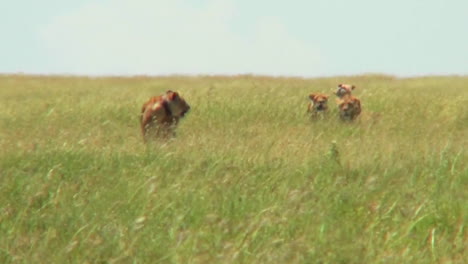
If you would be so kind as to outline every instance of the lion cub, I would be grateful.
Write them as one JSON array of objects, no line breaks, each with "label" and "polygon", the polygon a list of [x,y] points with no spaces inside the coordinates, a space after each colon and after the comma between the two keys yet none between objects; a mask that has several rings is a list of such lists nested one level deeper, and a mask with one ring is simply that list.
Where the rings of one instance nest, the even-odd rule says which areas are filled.
[{"label": "lion cub", "polygon": [[341,99],[346,96],[351,95],[353,89],[354,90],[356,88],[354,85],[348,84],[339,84],[335,93],[337,97]]},{"label": "lion cub", "polygon": [[354,120],[360,115],[361,111],[361,101],[357,98],[353,96],[349,95],[345,95],[338,103],[339,113],[341,120],[346,121],[350,121]]},{"label": "lion cub", "polygon": [[309,97],[311,101],[309,102],[307,112],[311,114],[311,117],[315,118],[316,117],[327,112],[328,108],[328,97],[330,96],[323,94],[310,94]]}]

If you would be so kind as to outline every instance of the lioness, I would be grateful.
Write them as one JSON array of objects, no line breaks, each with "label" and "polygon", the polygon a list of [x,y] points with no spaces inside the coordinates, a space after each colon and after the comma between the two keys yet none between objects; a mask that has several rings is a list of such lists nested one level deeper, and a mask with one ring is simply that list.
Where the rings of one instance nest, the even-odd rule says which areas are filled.
[{"label": "lioness", "polygon": [[354,85],[348,84],[339,84],[338,86],[335,94],[340,98],[343,98],[344,96],[351,95],[352,89],[353,91],[356,87]]},{"label": "lioness", "polygon": [[175,135],[175,128],[179,121],[190,109],[190,107],[186,101],[176,92],[169,90],[164,95],[151,97],[143,106],[141,112],[141,128],[144,142],[147,142],[150,136],[162,137],[164,138]]},{"label": "lioness", "polygon": [[344,121],[351,121],[357,118],[361,112],[361,103],[359,99],[355,97],[350,95],[346,95],[340,100],[338,105],[340,118]]},{"label": "lioness", "polygon": [[329,96],[324,94],[310,94],[309,97],[311,101],[309,102],[307,112],[311,114],[312,117],[316,117],[321,113],[325,113],[328,109],[328,104],[327,104]]}]

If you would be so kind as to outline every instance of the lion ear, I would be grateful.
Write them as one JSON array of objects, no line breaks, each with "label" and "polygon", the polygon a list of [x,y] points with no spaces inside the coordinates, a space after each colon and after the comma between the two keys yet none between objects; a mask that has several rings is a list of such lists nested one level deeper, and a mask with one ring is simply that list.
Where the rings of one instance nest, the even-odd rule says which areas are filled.
[{"label": "lion ear", "polygon": [[169,91],[168,92],[168,99],[170,100],[174,100],[178,98],[179,96],[177,92]]},{"label": "lion ear", "polygon": [[352,85],[351,88],[353,90],[356,88],[355,85]]},{"label": "lion ear", "polygon": [[315,96],[315,94],[310,94],[309,97],[311,100],[314,100]]}]

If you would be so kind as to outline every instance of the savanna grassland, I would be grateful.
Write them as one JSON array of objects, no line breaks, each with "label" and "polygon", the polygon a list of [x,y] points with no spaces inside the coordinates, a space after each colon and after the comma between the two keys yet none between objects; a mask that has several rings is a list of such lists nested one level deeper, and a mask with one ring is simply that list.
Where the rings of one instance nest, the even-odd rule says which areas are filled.
[{"label": "savanna grassland", "polygon": [[[0,79],[0,263],[466,263],[468,240],[468,77],[431,77],[403,79],[380,75],[310,79],[244,76],[226,77],[166,77],[100,78],[4,75]],[[139,112],[145,100],[169,89],[179,90],[193,108],[178,127],[176,140],[143,145],[139,125]],[[334,95],[330,97],[329,117],[312,121],[306,115],[309,92],[331,93],[338,83],[352,83],[358,87],[353,94],[362,100],[363,110],[360,119],[353,123],[344,123],[338,120]]]}]

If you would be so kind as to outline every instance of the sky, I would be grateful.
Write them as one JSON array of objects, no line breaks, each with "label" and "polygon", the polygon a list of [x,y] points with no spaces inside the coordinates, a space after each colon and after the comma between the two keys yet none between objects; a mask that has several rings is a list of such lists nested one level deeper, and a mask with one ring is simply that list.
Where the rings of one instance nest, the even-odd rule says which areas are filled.
[{"label": "sky", "polygon": [[100,76],[105,75],[120,75],[221,74],[225,75],[252,74],[283,76],[315,77],[374,73],[401,76],[446,75],[468,75],[468,0],[292,0],[287,1],[263,0],[75,0],[71,1],[55,0],[1,0],[0,5],[0,73],[63,74]]}]

